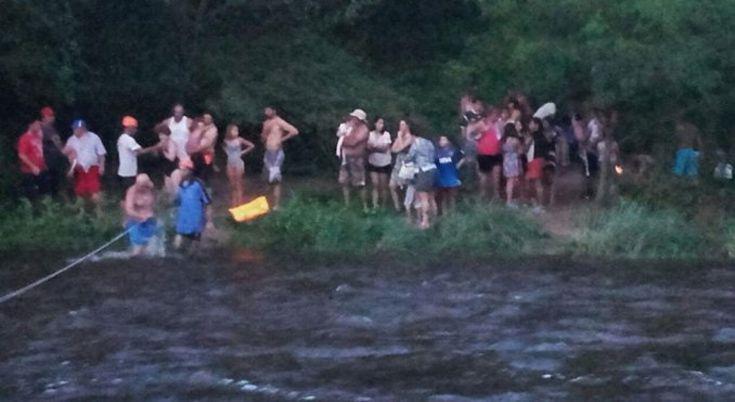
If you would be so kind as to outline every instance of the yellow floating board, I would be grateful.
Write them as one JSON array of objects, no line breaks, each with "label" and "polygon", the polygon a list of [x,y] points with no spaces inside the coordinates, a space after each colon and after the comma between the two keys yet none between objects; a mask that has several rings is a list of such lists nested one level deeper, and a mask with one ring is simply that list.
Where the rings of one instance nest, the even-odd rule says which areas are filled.
[{"label": "yellow floating board", "polygon": [[265,196],[261,196],[248,203],[238,206],[229,210],[234,220],[238,222],[244,222],[249,221],[266,214],[270,211],[269,205]]}]

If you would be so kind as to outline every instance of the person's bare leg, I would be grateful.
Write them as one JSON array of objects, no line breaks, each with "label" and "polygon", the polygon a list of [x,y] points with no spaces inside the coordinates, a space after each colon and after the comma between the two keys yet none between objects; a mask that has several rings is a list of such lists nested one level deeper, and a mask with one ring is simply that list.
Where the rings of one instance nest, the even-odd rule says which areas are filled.
[{"label": "person's bare leg", "polygon": [[363,209],[365,212],[369,211],[367,190],[366,186],[361,186],[358,191],[362,202]]},{"label": "person's bare leg", "polygon": [[430,226],[430,216],[431,206],[430,193],[426,192],[418,192],[417,195],[421,203],[420,212],[420,222],[419,227],[422,229],[428,229]]},{"label": "person's bare leg", "polygon": [[489,181],[488,174],[483,172],[478,171],[479,181],[479,194],[481,198],[486,199],[488,198],[488,189]]},{"label": "person's bare leg", "polygon": [[398,191],[398,186],[394,185],[393,185],[391,186],[390,187],[390,192],[392,200],[393,200],[394,208],[396,212],[400,212],[401,208],[400,195]]},{"label": "person's bare leg", "polygon": [[349,206],[350,204],[350,189],[348,185],[344,185],[343,184],[342,189],[343,198],[345,206]]},{"label": "person's bare leg", "polygon": [[380,205],[386,205],[388,201],[388,189],[389,175],[381,173],[379,176],[379,199]]},{"label": "person's bare leg", "polygon": [[97,217],[100,218],[103,216],[102,205],[102,194],[101,192],[99,193],[93,194],[90,199],[92,203],[94,208],[94,212]]},{"label": "person's bare leg", "polygon": [[174,239],[173,245],[174,249],[178,250],[181,248],[183,241],[183,236],[177,234]]},{"label": "person's bare leg", "polygon": [[514,178],[507,178],[506,183],[506,204],[510,206],[513,202]]},{"label": "person's bare leg", "polygon": [[433,191],[429,192],[428,193],[428,198],[430,210],[429,212],[434,216],[438,216],[439,210],[438,212],[438,207],[436,197],[436,193]]},{"label": "person's bare leg", "polygon": [[447,210],[453,213],[456,208],[457,188],[450,188],[447,193],[446,196],[447,198],[444,203],[448,205]]},{"label": "person's bare leg", "polygon": [[494,199],[500,200],[501,198],[500,188],[501,184],[501,170],[499,166],[495,166],[492,170],[492,174],[493,188]]},{"label": "person's bare leg", "polygon": [[282,191],[280,182],[273,184],[273,201],[274,205],[273,209],[275,210],[279,210],[280,209],[281,197],[281,191]]},{"label": "person's bare leg", "polygon": [[378,172],[370,172],[371,188],[372,201],[372,205],[373,209],[377,209],[379,207],[380,187],[380,180]]},{"label": "person's bare leg", "polygon": [[545,198],[544,189],[544,187],[542,179],[536,179],[538,180],[534,180],[535,190],[535,195],[536,205],[540,207],[543,207]]}]

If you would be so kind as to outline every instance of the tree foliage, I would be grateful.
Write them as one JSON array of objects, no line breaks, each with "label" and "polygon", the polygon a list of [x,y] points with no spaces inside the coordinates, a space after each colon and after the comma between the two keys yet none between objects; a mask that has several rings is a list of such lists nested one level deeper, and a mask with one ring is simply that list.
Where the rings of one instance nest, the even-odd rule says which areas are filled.
[{"label": "tree foliage", "polygon": [[619,135],[626,147],[647,150],[668,144],[674,118],[684,116],[699,125],[711,143],[729,147],[729,111],[735,108],[733,34],[729,27],[735,19],[735,3],[715,0],[443,0],[139,0],[117,1],[71,0],[5,0],[0,18],[4,33],[0,38],[0,116],[5,123],[0,135],[5,153],[2,164],[14,163],[10,146],[41,106],[49,103],[58,110],[62,128],[73,117],[84,116],[108,142],[116,136],[119,116],[134,113],[146,128],[165,115],[173,101],[181,100],[195,112],[212,108],[220,120],[235,120],[254,130],[263,104],[276,103],[290,119],[302,126],[305,136],[293,145],[299,155],[322,166],[328,165],[334,127],[339,117],[355,106],[395,119],[405,112],[427,122],[427,132],[454,133],[457,97],[470,88],[491,102],[499,100],[510,89],[523,90],[539,103],[554,100],[564,111],[583,111],[591,106],[614,107],[622,113]]}]

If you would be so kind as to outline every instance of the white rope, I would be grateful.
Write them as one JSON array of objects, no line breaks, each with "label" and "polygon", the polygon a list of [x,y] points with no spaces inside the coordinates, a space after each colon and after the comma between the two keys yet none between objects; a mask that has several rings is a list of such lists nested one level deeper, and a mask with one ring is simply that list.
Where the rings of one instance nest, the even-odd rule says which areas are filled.
[{"label": "white rope", "polygon": [[21,295],[30,290],[42,284],[72,268],[91,257],[108,247],[126,235],[134,226],[131,227],[119,234],[111,240],[98,248],[61,269],[38,280],[24,287],[14,291],[0,298],[0,304],[1,304]]}]

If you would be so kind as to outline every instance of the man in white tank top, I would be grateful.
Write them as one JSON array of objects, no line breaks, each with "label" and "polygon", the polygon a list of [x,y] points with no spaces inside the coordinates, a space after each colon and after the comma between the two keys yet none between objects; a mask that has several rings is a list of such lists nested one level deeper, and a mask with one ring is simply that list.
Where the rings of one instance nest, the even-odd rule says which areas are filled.
[{"label": "man in white tank top", "polygon": [[176,157],[180,160],[188,160],[189,156],[186,150],[186,146],[191,132],[192,119],[184,115],[184,107],[180,104],[175,104],[173,108],[173,115],[162,122],[165,125],[171,130],[170,139],[176,148]]}]

